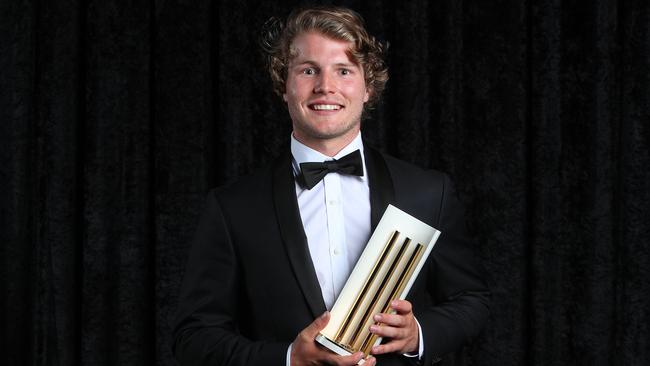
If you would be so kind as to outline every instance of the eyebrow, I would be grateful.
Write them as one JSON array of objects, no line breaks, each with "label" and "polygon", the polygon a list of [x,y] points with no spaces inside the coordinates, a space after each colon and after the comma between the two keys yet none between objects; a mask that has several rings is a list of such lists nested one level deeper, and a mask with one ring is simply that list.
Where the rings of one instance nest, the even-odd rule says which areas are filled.
[{"label": "eyebrow", "polygon": [[[306,60],[295,64],[295,66],[310,65],[318,67],[320,67],[317,62],[309,60]],[[334,66],[341,67],[359,67],[359,65],[353,63],[347,62],[341,62],[334,64]]]},{"label": "eyebrow", "polygon": [[359,65],[352,63],[338,63],[334,65],[337,65],[335,66],[352,67],[359,67]]}]

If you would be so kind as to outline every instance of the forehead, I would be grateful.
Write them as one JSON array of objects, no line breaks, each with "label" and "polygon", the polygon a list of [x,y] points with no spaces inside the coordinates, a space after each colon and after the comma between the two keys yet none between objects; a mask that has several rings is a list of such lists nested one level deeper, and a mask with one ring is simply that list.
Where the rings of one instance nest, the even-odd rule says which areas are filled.
[{"label": "forehead", "polygon": [[317,32],[312,31],[299,34],[293,40],[290,45],[291,55],[291,63],[308,61],[317,62],[331,61],[332,62],[346,62],[356,64],[351,58],[352,42],[332,38]]}]

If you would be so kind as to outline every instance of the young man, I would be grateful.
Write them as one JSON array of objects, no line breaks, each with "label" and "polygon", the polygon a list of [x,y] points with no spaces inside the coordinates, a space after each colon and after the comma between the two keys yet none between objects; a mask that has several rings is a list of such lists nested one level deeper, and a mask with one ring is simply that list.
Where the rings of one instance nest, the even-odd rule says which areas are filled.
[{"label": "young man", "polygon": [[291,152],[280,157],[273,166],[235,183],[212,191],[191,251],[179,303],[178,317],[174,332],[174,353],[183,365],[295,365],[318,364],[356,365],[362,357],[360,353],[345,357],[334,354],[316,344],[314,338],[330,319],[326,310],[331,308],[385,208],[390,203],[440,230],[442,234],[406,300],[396,301],[391,305],[396,314],[377,314],[370,331],[385,338],[384,343],[374,348],[367,364],[395,365],[430,364],[443,355],[456,350],[479,332],[488,317],[489,294],[464,226],[463,213],[449,179],[440,172],[423,170],[380,153],[362,143],[360,130],[363,111],[377,101],[387,79],[381,44],[366,33],[361,17],[345,8],[321,7],[298,10],[290,15],[280,32],[270,31],[265,43],[270,71],[276,91],[286,103],[292,121]]}]

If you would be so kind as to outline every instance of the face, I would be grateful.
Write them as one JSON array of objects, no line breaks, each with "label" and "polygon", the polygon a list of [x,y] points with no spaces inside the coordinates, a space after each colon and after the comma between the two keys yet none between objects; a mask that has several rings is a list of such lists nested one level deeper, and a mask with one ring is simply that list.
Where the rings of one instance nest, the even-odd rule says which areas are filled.
[{"label": "face", "polygon": [[368,100],[369,94],[365,84],[363,69],[349,58],[347,53],[351,43],[325,37],[319,33],[309,32],[297,36],[291,44],[296,55],[288,64],[286,87],[283,98],[287,104],[292,121],[294,137],[304,144],[322,152],[322,146],[328,146],[329,152],[337,153],[339,151],[331,151],[332,147],[342,148],[355,138],[360,128],[360,122],[364,103]]}]

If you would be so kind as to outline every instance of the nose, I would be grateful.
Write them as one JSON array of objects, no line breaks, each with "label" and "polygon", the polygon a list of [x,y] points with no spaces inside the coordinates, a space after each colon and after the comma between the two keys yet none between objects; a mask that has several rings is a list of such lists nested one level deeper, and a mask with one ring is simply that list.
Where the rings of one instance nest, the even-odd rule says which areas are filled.
[{"label": "nose", "polygon": [[314,86],[314,93],[321,93],[325,94],[334,92],[335,88],[336,88],[335,81],[332,76],[324,72],[318,77]]}]

